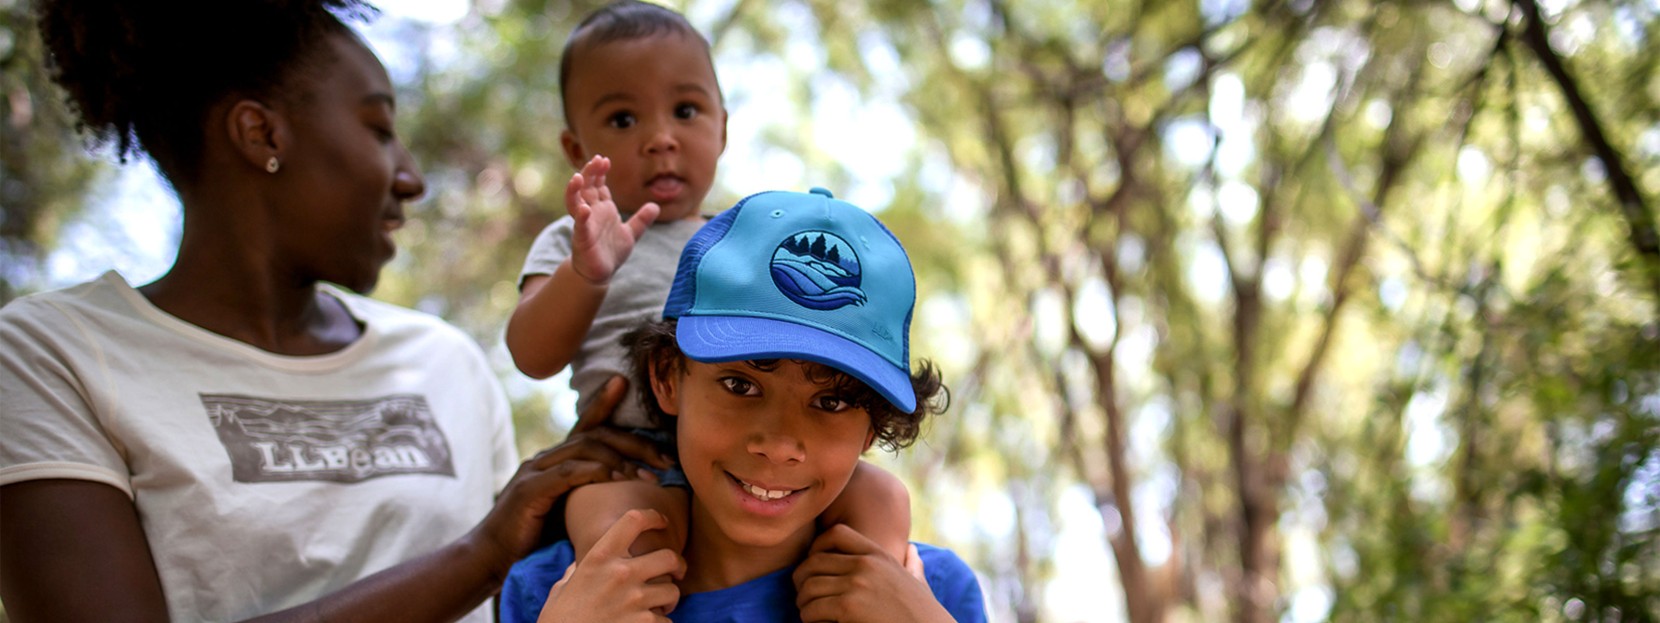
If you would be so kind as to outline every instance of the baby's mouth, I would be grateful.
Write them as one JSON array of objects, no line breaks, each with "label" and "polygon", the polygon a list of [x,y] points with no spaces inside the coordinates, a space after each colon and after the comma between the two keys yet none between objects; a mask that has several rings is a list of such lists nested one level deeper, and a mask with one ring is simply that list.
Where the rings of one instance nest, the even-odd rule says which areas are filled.
[{"label": "baby's mouth", "polygon": [[678,176],[670,174],[663,174],[651,178],[646,187],[656,201],[665,201],[675,199],[686,186],[685,181]]}]

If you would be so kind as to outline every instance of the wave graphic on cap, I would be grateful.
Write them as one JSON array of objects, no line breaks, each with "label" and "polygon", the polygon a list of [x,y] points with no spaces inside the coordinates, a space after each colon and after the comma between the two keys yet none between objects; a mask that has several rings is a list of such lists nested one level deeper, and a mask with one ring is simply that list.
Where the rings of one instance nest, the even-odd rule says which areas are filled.
[{"label": "wave graphic on cap", "polygon": [[791,236],[778,246],[771,259],[770,270],[774,283],[787,298],[805,307],[818,310],[833,310],[849,305],[863,306],[868,296],[859,288],[862,280],[860,262],[851,245],[837,235],[828,232],[816,231],[801,233]]}]

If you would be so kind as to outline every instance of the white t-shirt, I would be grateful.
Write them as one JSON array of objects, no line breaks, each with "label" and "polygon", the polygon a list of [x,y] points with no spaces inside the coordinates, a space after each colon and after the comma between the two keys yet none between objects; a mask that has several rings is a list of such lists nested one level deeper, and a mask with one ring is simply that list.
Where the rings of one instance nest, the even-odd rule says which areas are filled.
[{"label": "white t-shirt", "polygon": [[[76,479],[105,483],[129,494],[138,510],[172,617],[177,620],[233,620],[275,611],[316,599],[385,568],[429,552],[462,536],[483,517],[518,464],[507,402],[481,351],[467,335],[433,317],[327,287],[365,327],[360,339],[334,354],[300,357],[276,355],[196,327],[161,311],[112,271],[91,282],[68,289],[20,298],[0,311],[0,485],[39,479]],[[488,609],[481,607],[466,620],[489,621]]]}]

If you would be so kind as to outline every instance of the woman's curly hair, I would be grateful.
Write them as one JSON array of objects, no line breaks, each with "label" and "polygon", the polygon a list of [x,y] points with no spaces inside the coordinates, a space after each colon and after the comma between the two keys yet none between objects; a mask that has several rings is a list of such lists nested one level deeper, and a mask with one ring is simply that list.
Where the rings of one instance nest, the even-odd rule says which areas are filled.
[{"label": "woman's curly hair", "polygon": [[114,2],[91,0],[44,0],[37,3],[39,23],[53,79],[67,91],[69,104],[79,113],[81,127],[97,144],[114,143],[120,159],[141,151],[149,154],[166,177],[175,182],[195,181],[201,173],[205,118],[211,108],[229,96],[263,99],[295,96],[294,78],[330,59],[323,44],[326,35],[351,32],[340,17],[362,18],[375,11],[357,0],[171,0],[156,2]]},{"label": "woman's curly hair", "polygon": [[[944,413],[949,406],[949,392],[936,368],[930,361],[921,360],[910,376],[918,408],[912,413],[903,412],[867,384],[838,369],[818,363],[802,361],[810,380],[817,382],[827,381],[841,398],[869,413],[878,444],[886,450],[895,450],[909,446],[919,435],[921,424],[928,416]],[[661,409],[651,388],[651,376],[654,371],[660,376],[684,373],[687,360],[676,340],[677,320],[671,319],[647,323],[625,334],[622,340],[629,352],[631,368],[630,382],[655,425],[662,426],[673,419]],[[774,369],[778,360],[757,360],[748,363],[763,370]]]}]

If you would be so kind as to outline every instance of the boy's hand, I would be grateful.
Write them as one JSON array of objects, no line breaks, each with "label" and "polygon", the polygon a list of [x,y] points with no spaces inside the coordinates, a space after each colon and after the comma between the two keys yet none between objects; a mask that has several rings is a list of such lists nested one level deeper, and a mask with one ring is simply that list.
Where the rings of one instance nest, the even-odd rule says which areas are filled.
[{"label": "boy's hand", "polygon": [[792,578],[797,588],[797,605],[804,622],[834,621],[843,623],[876,622],[944,623],[954,620],[937,601],[926,583],[872,541],[844,524],[837,524],[819,535],[812,544],[807,559],[795,569]]},{"label": "boy's hand", "polygon": [[674,583],[652,581],[659,577],[681,578],[685,571],[685,563],[674,551],[660,550],[637,557],[629,556],[628,547],[643,531],[667,528],[667,519],[659,513],[649,510],[631,510],[606,532],[582,560],[572,564],[563,578],[553,586],[538,619],[541,623],[555,623],[569,621],[612,621],[656,623],[668,621],[665,615],[679,599],[679,589]]},{"label": "boy's hand", "polygon": [[606,285],[631,252],[637,240],[655,220],[661,208],[654,202],[642,206],[625,222],[606,185],[605,176],[611,164],[607,157],[596,155],[570,180],[565,193],[568,211],[575,221],[571,261],[573,270],[584,280],[595,285]]}]

